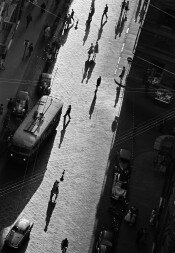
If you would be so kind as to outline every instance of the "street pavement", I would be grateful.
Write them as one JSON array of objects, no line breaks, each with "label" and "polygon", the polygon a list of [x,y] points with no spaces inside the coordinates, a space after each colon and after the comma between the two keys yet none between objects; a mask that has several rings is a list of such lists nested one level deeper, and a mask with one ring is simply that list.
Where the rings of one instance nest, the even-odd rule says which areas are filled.
[{"label": "street pavement", "polygon": [[[2,242],[10,227],[16,219],[23,216],[35,222],[27,247],[21,252],[61,252],[60,243],[66,236],[69,241],[68,252],[93,252],[95,242],[99,232],[103,228],[111,229],[111,220],[108,212],[113,176],[113,166],[110,155],[112,149],[115,153],[120,146],[125,147],[131,150],[133,155],[133,168],[129,193],[130,202],[139,207],[139,216],[137,227],[144,225],[151,210],[158,202],[163,177],[154,176],[152,164],[154,139],[158,134],[156,128],[148,132],[142,131],[140,135],[133,140],[128,139],[127,132],[145,121],[149,125],[149,120],[166,111],[150,102],[142,92],[127,92],[124,88],[120,88],[120,93],[117,97],[115,78],[117,83],[123,66],[126,66],[126,73],[130,70],[127,61],[127,57],[132,55],[132,50],[139,25],[133,21],[137,5],[136,1],[130,1],[130,8],[123,28],[116,32],[120,17],[120,9],[121,1],[95,1],[95,10],[89,30],[85,32],[85,25],[91,4],[88,0],[81,2],[74,0],[71,8],[75,11],[74,20],[74,25],[63,37],[62,46],[59,51],[58,58],[53,71],[52,96],[61,98],[64,102],[63,115],[66,111],[68,105],[72,104],[71,119],[63,128],[63,117],[56,131],[37,155],[35,162],[32,167],[27,166],[19,168],[12,165],[3,169],[5,162],[1,159],[0,181],[1,185],[0,194],[2,204],[0,210]],[[32,40],[36,44],[37,39],[33,35],[33,29],[39,29],[39,23],[44,24],[40,20],[30,24],[28,30],[29,35],[23,34],[24,24],[17,30],[19,42],[12,44],[6,63],[6,70],[1,75],[7,80],[5,73],[9,72],[8,77],[14,81],[15,68],[20,65],[20,71],[16,79],[34,80],[35,77],[31,76],[35,69],[32,58],[29,65],[21,63],[22,56],[24,48],[22,47],[24,39]],[[119,239],[117,252],[138,252],[135,243],[136,228],[129,228],[123,223]],[[91,43],[95,43],[98,38],[99,52],[96,57],[95,63],[88,66],[88,78],[82,79],[85,72],[84,67],[88,57],[87,52]],[[56,205],[50,206],[49,201],[50,191],[55,180],[60,178],[64,168],[65,172],[64,182],[60,182],[60,190]],[[4,81],[1,89],[4,95],[1,99],[6,105],[6,98],[17,91],[19,83],[10,83],[7,88]],[[102,13],[107,2],[109,7],[108,18],[101,23]],[[117,132],[112,129],[112,124],[116,116],[119,117]],[[131,82],[127,85],[135,88],[139,91],[140,82]],[[96,92],[96,81],[99,76],[103,77],[101,84]],[[14,63],[15,52],[11,48],[19,50],[19,59]],[[74,27],[77,20],[79,20],[78,29]],[[38,10],[34,8],[35,15],[38,16]],[[121,140],[119,136],[127,136]],[[36,71],[39,73],[39,66]]]}]

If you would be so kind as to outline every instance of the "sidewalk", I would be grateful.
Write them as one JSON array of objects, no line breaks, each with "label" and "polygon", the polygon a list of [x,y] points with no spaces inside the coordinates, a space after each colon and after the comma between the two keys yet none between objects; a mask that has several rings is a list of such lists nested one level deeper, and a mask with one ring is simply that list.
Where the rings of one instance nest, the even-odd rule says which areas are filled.
[{"label": "sidewalk", "polygon": [[[6,58],[5,63],[5,70],[0,72],[1,85],[0,86],[0,103],[4,104],[4,109],[3,116],[6,114],[6,108],[9,98],[14,98],[19,88],[24,90],[29,91],[30,87],[25,85],[22,81],[26,72],[28,68],[31,68],[31,61],[33,63],[32,70],[35,70],[35,61],[33,62],[33,60],[38,53],[38,51],[40,48],[38,42],[42,43],[40,34],[41,35],[43,31],[43,27],[48,20],[50,21],[50,24],[52,24],[55,18],[51,17],[50,18],[51,14],[46,12],[45,14],[41,15],[40,10],[37,6],[32,6],[27,3],[25,3],[23,14],[21,18],[20,24],[16,32]],[[23,59],[24,49],[24,43],[25,39],[27,39],[34,44],[34,50],[29,60]],[[31,13],[33,19],[26,30],[26,17],[29,12]],[[46,8],[51,11],[53,8],[53,2],[49,1]],[[4,143],[0,143],[1,147],[0,153],[3,153],[3,147],[5,147]],[[63,3],[61,0],[57,7],[58,10]],[[0,126],[2,126],[3,117],[1,116],[0,121]],[[38,1],[39,6],[42,1]],[[54,12],[56,11],[54,8]]]},{"label": "sidewalk", "polygon": [[[156,106],[145,96],[141,77],[136,72],[132,74],[132,78],[127,78],[126,91],[122,87],[124,98],[124,100],[121,111],[121,115],[119,121],[119,126],[117,131],[116,146],[126,148],[132,151],[133,161],[133,167],[129,187],[129,207],[134,205],[139,209],[139,213],[136,225],[131,227],[123,221],[120,229],[119,236],[116,248],[116,253],[152,253],[152,244],[154,235],[149,226],[149,219],[152,209],[159,206],[159,202],[164,181],[164,177],[155,173],[153,164],[154,158],[154,142],[157,136],[161,135],[155,127],[150,130],[147,130],[150,120],[157,116],[165,110],[163,108]],[[122,85],[125,86],[126,78],[131,66],[127,62],[127,57],[133,57],[132,52],[133,46],[138,29],[138,24],[132,20],[121,58],[121,63],[115,77],[116,82],[120,83],[119,75],[123,66],[126,66],[126,74],[122,81]],[[147,243],[139,247],[136,244],[136,231],[142,227],[146,227],[149,232]],[[126,134],[130,131],[133,132],[133,128],[138,134],[132,139]],[[122,135],[126,135],[126,141],[121,142],[118,146],[117,142]],[[136,92],[130,92],[133,88]],[[143,124],[147,122],[147,124]]]}]

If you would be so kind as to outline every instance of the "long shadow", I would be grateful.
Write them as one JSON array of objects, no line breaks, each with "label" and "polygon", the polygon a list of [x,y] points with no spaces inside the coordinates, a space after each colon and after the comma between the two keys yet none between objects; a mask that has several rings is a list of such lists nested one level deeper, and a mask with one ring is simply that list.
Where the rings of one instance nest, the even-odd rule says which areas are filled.
[{"label": "long shadow", "polygon": [[90,10],[87,21],[86,20],[86,25],[85,34],[83,40],[83,45],[84,45],[88,37],[90,30],[90,26],[92,19],[93,16],[95,12],[95,5],[94,7],[95,0],[92,0]]},{"label": "long shadow", "polygon": [[107,21],[106,19],[104,23],[102,19],[101,22],[100,28],[98,32],[98,36],[97,40],[98,42],[101,38],[103,32],[103,28],[107,22]]},{"label": "long shadow", "polygon": [[47,140],[47,145],[43,145],[40,149],[40,151],[36,154],[36,158],[30,166],[20,164],[8,163],[6,164],[4,169],[0,175],[0,186],[1,184],[0,193],[0,198],[1,202],[0,209],[0,248],[2,247],[4,238],[4,229],[12,225],[22,211],[35,193],[39,187],[43,179],[47,166],[53,145],[56,133],[56,130]]},{"label": "long shadow", "polygon": [[49,201],[48,204],[48,206],[46,214],[46,218],[45,222],[46,220],[46,224],[44,230],[46,232],[47,232],[48,226],[50,222],[51,217],[56,204],[55,202]]},{"label": "long shadow", "polygon": [[94,96],[90,107],[89,114],[89,119],[91,119],[95,106],[97,97],[97,87],[96,90],[94,92]]},{"label": "long shadow", "polygon": [[[86,22],[86,26],[85,33],[83,40],[83,45],[84,45],[88,37],[90,30],[90,23],[88,22]],[[87,21],[88,21],[88,20],[87,19]]]},{"label": "long shadow", "polygon": [[59,148],[61,148],[61,145],[63,141],[67,126],[68,126],[70,122],[70,118],[67,122],[66,124],[66,117],[64,117],[63,124],[63,129],[61,130],[61,134],[60,139]]},{"label": "long shadow", "polygon": [[139,1],[135,15],[135,22],[137,22],[138,15],[139,15],[142,2],[142,0],[139,0]]},{"label": "long shadow", "polygon": [[69,25],[69,28],[64,29],[63,33],[61,37],[61,44],[63,47],[65,43],[66,43],[70,29],[72,28],[74,24],[73,23],[70,27]]},{"label": "long shadow", "polygon": [[120,31],[120,29],[122,18],[122,13],[124,12],[121,12],[117,23],[115,27],[115,40]]},{"label": "long shadow", "polygon": [[85,61],[84,69],[82,81],[81,80],[82,84],[84,80],[87,76],[87,74],[90,62],[89,59]]},{"label": "long shadow", "polygon": [[90,60],[89,64],[89,68],[88,69],[86,83],[88,83],[89,79],[90,79],[94,68],[96,64],[94,60]]},{"label": "long shadow", "polygon": [[120,88],[121,90],[120,86],[117,86],[116,91],[116,95],[114,107],[116,107],[116,106],[118,102],[120,93]]},{"label": "long shadow", "polygon": [[127,17],[126,13],[125,13],[122,18],[120,25],[119,32],[119,37],[120,37],[123,31],[126,20],[127,22]]}]

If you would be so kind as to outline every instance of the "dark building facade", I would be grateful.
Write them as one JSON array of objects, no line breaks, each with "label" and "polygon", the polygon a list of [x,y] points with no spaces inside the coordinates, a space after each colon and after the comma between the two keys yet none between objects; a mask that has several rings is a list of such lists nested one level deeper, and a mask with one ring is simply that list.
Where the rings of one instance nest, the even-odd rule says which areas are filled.
[{"label": "dark building facade", "polygon": [[134,53],[134,58],[133,64],[136,64],[142,67],[142,70],[151,66],[155,68],[157,76],[161,77],[160,78],[160,86],[167,87],[171,89],[175,89],[175,27],[175,0],[149,0],[144,2],[148,2],[149,6],[147,12],[144,22],[140,28],[140,33],[139,38],[136,49]]}]

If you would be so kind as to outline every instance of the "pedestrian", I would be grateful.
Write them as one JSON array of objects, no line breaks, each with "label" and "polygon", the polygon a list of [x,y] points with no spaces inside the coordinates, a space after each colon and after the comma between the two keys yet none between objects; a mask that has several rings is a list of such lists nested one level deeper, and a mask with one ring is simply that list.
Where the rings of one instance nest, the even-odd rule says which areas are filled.
[{"label": "pedestrian", "polygon": [[123,67],[121,74],[119,76],[122,82],[122,80],[125,74],[125,70],[126,70],[124,66]]},{"label": "pedestrian", "polygon": [[69,121],[71,119],[70,115],[71,111],[71,105],[69,105],[67,110],[64,116],[64,118],[67,116],[69,116]]},{"label": "pedestrian", "polygon": [[10,113],[12,111],[13,107],[13,100],[14,99],[10,98],[7,105],[7,109]]},{"label": "pedestrian", "polygon": [[79,29],[78,28],[78,24],[79,20],[76,21],[75,30]]},{"label": "pedestrian", "polygon": [[123,1],[121,4],[121,14],[125,8],[126,4],[126,1],[124,0]]},{"label": "pedestrian", "polygon": [[69,242],[67,238],[63,239],[65,240],[62,240],[61,244],[61,248],[62,252],[66,252],[66,251],[68,247]]},{"label": "pedestrian", "polygon": [[58,198],[59,188],[59,181],[57,180],[55,180],[54,184],[51,191],[50,198],[51,203],[52,201],[53,196],[55,193],[55,198],[54,202],[56,202],[57,196]]},{"label": "pedestrian", "polygon": [[89,60],[91,55],[94,51],[94,46],[92,42],[91,45],[89,49],[88,50],[88,60]]},{"label": "pedestrian", "polygon": [[99,85],[100,87],[101,81],[101,76],[99,76],[97,80],[96,88],[98,89]]},{"label": "pedestrian", "polygon": [[33,52],[33,43],[30,43],[28,47],[28,55],[26,56],[30,57],[32,52]]},{"label": "pedestrian", "polygon": [[67,14],[65,23],[66,23],[65,29],[68,29],[70,24],[71,24],[71,15],[69,14]]},{"label": "pedestrian", "polygon": [[102,18],[102,20],[104,15],[105,15],[107,20],[108,18],[107,14],[108,12],[108,5],[106,3],[106,5],[103,12]]},{"label": "pedestrian", "polygon": [[46,12],[45,11],[46,5],[44,1],[40,6],[41,10],[41,12],[42,14]]},{"label": "pedestrian", "polygon": [[26,29],[27,29],[30,23],[31,21],[32,23],[32,17],[30,13],[26,16]]},{"label": "pedestrian", "polygon": [[72,9],[70,16],[73,21],[74,21],[74,10]]},{"label": "pedestrian", "polygon": [[99,51],[99,48],[98,41],[97,41],[94,47],[94,51],[93,60],[95,60],[96,56],[96,55]]},{"label": "pedestrian", "polygon": [[2,103],[0,106],[0,115],[3,115],[3,109],[4,111],[3,105]]},{"label": "pedestrian", "polygon": [[60,179],[60,181],[64,181],[64,178],[65,170],[63,170],[62,175]]},{"label": "pedestrian", "polygon": [[24,51],[23,58],[25,56],[26,52],[26,51],[28,48],[30,43],[29,40],[24,40]]},{"label": "pedestrian", "polygon": [[129,1],[127,1],[125,5],[125,10],[126,12],[129,11]]}]

